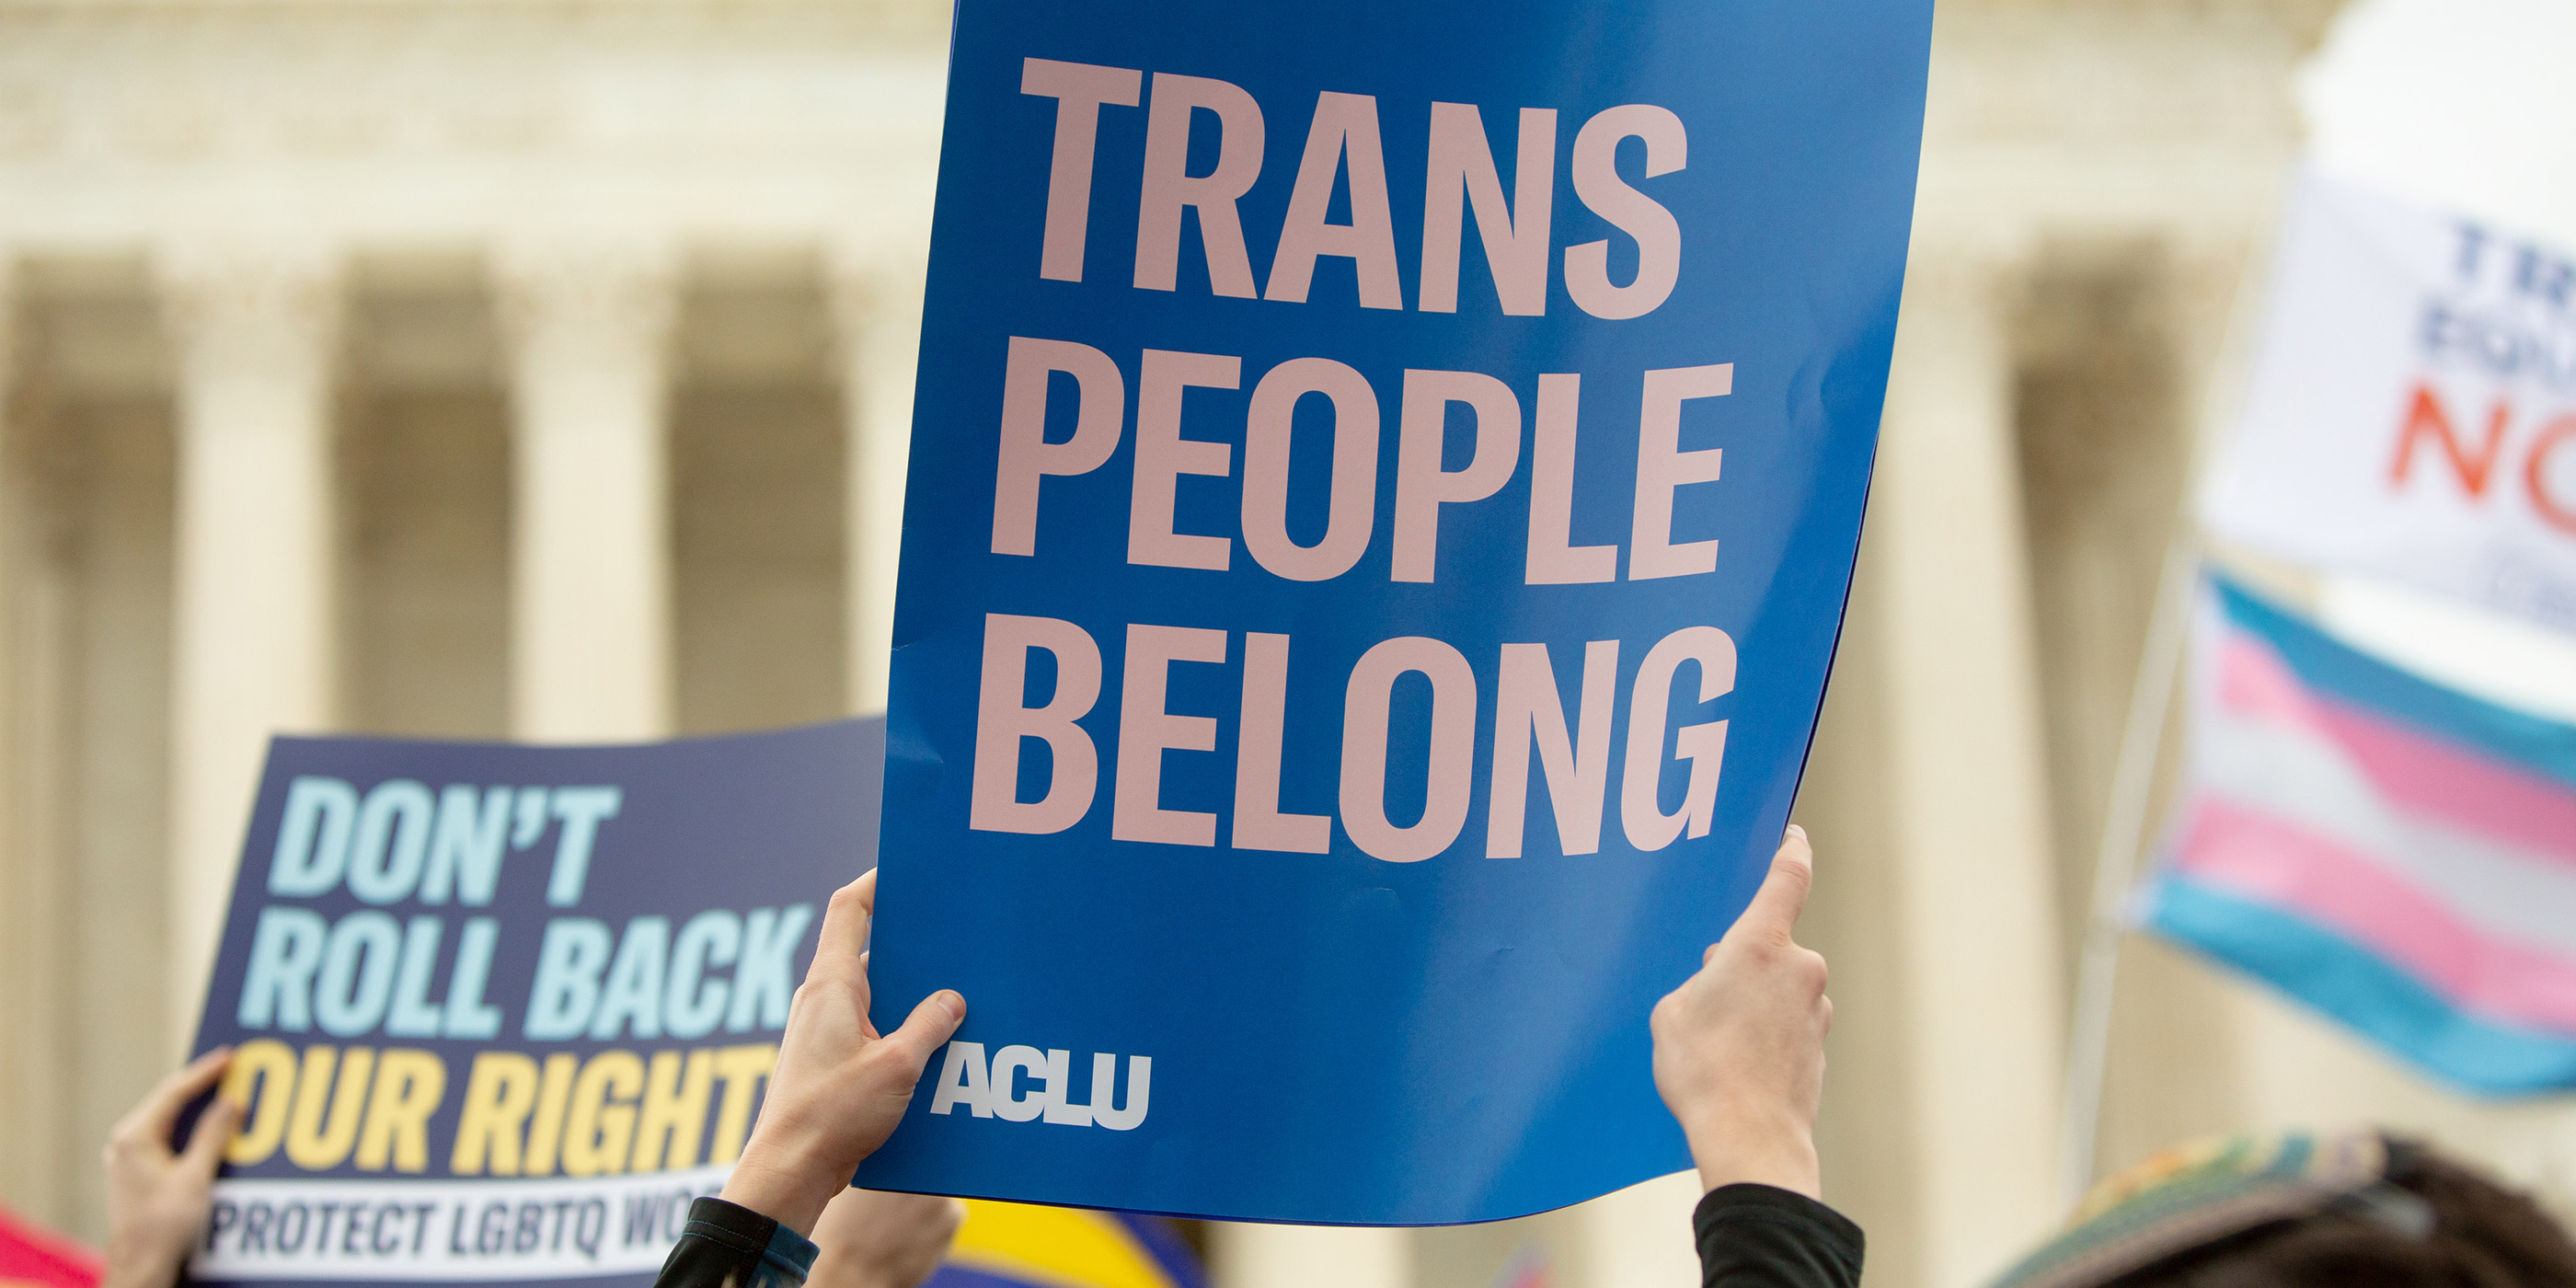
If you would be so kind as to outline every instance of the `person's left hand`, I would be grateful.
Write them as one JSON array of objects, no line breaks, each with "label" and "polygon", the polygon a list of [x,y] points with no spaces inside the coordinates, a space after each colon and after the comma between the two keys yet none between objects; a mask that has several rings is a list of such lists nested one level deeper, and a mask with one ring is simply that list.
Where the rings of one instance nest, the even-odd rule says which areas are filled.
[{"label": "person's left hand", "polygon": [[1829,975],[1824,958],[1794,941],[1794,928],[1813,884],[1813,853],[1803,827],[1788,826],[1765,881],[1736,923],[1704,953],[1702,968],[1656,1004],[1649,1016],[1654,1083],[1685,1134],[1706,1190],[1741,1181],[1765,1184],[1821,1199],[1821,1172],[1813,1134],[1821,1100],[1833,1006],[1825,991]]},{"label": "person's left hand", "polygon": [[184,1106],[216,1085],[230,1063],[231,1049],[219,1047],[165,1078],[112,1129],[103,1153],[109,1233],[101,1288],[168,1288],[175,1283],[209,1217],[212,1182],[241,1116],[241,1106],[221,1096],[211,1101],[198,1119],[183,1152],[174,1153],[168,1141]]},{"label": "person's left hand", "polygon": [[965,1205],[954,1198],[849,1188],[828,1203],[812,1235],[820,1250],[807,1279],[807,1288],[916,1288],[936,1271],[964,1221]]},{"label": "person's left hand", "polygon": [[922,1000],[896,1032],[880,1036],[867,1016],[870,998],[863,944],[874,903],[877,874],[872,870],[832,895],[806,978],[795,994],[759,1118],[721,1197],[809,1235],[829,1201],[846,1189],[859,1163],[881,1146],[904,1115],[930,1056],[946,1043],[965,1017],[965,1000],[955,991],[941,990]]}]

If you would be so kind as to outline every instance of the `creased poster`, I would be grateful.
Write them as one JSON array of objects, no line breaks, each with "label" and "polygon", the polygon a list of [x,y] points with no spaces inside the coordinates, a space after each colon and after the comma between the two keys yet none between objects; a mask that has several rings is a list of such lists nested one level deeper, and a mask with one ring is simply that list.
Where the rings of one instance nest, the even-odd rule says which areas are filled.
[{"label": "creased poster", "polygon": [[1749,899],[1788,813],[1834,648],[1868,483],[1908,243],[1930,25],[1928,0],[1580,5],[1520,0],[1200,5],[965,0],[957,10],[908,483],[892,682],[877,1003],[881,1025],[937,987],[961,989],[971,1011],[863,1184],[1209,1216],[1316,1222],[1439,1223],[1506,1217],[1578,1201],[1687,1164],[1648,1078],[1647,1013]]}]

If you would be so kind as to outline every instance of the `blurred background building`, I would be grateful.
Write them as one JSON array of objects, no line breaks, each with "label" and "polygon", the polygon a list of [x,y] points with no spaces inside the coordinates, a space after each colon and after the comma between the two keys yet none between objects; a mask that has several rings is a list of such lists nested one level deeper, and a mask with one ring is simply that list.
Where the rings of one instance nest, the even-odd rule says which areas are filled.
[{"label": "blurred background building", "polygon": [[[96,1153],[106,1126],[177,1058],[193,1019],[264,736],[272,729],[565,740],[646,737],[798,722],[881,707],[911,377],[939,127],[947,8],[936,0],[0,0],[0,971],[0,1202],[94,1241],[104,1233]],[[1800,811],[1823,856],[1810,937],[1833,961],[1838,1020],[1823,1136],[1829,1197],[1868,1227],[1874,1285],[1966,1288],[2055,1221],[2068,1007],[2111,769],[2159,569],[2278,198],[2306,144],[2299,75],[2338,29],[2336,0],[1954,0],[1939,11],[1914,252],[1872,513],[1844,645]],[[2576,1206],[2576,1117],[2563,1102],[2494,1108],[2452,1099],[2270,996],[2142,939],[2120,983],[2099,1166],[2211,1129],[2365,1119],[2422,1129]],[[1496,1226],[1410,1232],[1213,1228],[1219,1280],[1240,1288],[1479,1288],[1536,1254],[1570,1288],[1696,1283],[1685,1218],[1697,1187],[1678,1177],[1563,1213]]]}]

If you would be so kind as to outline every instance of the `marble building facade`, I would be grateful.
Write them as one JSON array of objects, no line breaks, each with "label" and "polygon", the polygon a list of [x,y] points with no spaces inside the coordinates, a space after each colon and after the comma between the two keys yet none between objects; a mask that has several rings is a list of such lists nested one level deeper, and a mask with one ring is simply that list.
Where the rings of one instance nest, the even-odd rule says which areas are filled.
[{"label": "marble building facade", "polygon": [[[758,727],[880,708],[948,11],[917,0],[0,0],[0,916],[0,1202],[94,1240],[103,1233],[94,1155],[105,1126],[176,1057],[194,1014],[262,740],[272,729],[591,741]],[[1862,570],[1802,813],[1824,856],[1812,938],[1834,960],[1839,1027],[1823,1139],[1831,1197],[1870,1226],[1874,1284],[1966,1288],[2054,1220],[2067,1000],[2113,749],[2165,540],[2226,355],[2229,323],[2301,140],[2292,73],[2329,30],[2334,0],[1959,1],[1941,7],[1913,263]],[[2563,1196],[2576,1132],[2560,1110],[2491,1111],[2450,1101],[2207,969],[2142,943],[2124,984],[2101,1154],[2114,1163],[2188,1132],[2330,1114],[2421,1123]],[[1678,1177],[1528,1223],[1422,1232],[1212,1229],[1220,1279],[1236,1288],[1476,1288],[1534,1246],[1573,1288],[1694,1281],[1685,1217],[1695,1189]]]}]

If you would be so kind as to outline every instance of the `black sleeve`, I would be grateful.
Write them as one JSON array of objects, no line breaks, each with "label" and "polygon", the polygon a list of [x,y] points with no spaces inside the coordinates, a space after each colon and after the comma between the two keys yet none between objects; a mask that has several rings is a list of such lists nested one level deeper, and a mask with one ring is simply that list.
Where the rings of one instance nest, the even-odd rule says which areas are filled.
[{"label": "black sleeve", "polygon": [[1741,1183],[1722,1186],[1705,1195],[1694,1213],[1694,1227],[1703,1268],[1703,1288],[1858,1288],[1863,1261],[1864,1239],[1860,1227],[1822,1203],[1789,1191],[1761,1184]]},{"label": "black sleeve", "polygon": [[717,1197],[695,1198],[680,1237],[662,1267],[654,1288],[802,1288],[816,1255],[816,1245],[772,1219]]}]

